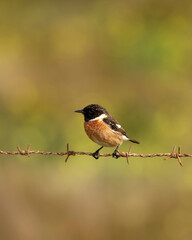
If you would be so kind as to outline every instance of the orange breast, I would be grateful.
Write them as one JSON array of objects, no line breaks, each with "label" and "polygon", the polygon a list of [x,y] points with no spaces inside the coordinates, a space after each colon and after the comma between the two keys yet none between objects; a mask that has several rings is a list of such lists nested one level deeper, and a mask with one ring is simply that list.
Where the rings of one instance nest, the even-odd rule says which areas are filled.
[{"label": "orange breast", "polygon": [[94,120],[96,121],[84,122],[84,125],[85,131],[90,139],[98,144],[102,146],[111,147],[117,146],[121,144],[122,144],[123,140],[121,133],[115,132],[113,132],[109,126],[101,120]]}]

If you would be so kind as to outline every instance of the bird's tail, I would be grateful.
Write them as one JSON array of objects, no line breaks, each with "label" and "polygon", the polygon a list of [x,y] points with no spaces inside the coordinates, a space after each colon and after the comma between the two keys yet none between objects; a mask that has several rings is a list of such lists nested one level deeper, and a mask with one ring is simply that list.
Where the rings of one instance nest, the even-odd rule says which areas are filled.
[{"label": "bird's tail", "polygon": [[133,139],[128,137],[128,140],[134,143],[139,144],[141,144],[139,142]]}]

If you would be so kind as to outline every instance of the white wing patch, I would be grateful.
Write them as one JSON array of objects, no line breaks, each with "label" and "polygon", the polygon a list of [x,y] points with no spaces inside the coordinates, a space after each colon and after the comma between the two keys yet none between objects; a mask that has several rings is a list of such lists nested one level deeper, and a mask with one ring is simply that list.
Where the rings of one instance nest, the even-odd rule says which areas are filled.
[{"label": "white wing patch", "polygon": [[130,139],[124,135],[123,136],[123,140],[127,141],[128,140]]},{"label": "white wing patch", "polygon": [[118,128],[121,128],[121,125],[120,124],[116,124],[117,129]]},{"label": "white wing patch", "polygon": [[124,141],[126,141],[130,139],[121,133],[117,131],[113,130],[111,130],[115,133],[121,134]]}]

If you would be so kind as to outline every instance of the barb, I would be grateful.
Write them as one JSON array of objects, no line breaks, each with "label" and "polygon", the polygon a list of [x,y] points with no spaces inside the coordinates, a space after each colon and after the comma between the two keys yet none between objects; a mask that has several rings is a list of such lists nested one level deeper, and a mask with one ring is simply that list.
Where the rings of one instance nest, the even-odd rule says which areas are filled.
[{"label": "barb", "polygon": [[76,155],[76,152],[72,151],[69,151],[69,144],[67,144],[67,156],[65,160],[66,163],[71,155],[74,156]]},{"label": "barb", "polygon": [[[83,155],[92,156],[92,153],[90,152],[78,152],[69,150],[69,144],[67,144],[67,151],[65,152],[50,152],[35,150],[30,150],[30,146],[29,144],[26,150],[22,150],[18,145],[17,148],[18,151],[6,151],[0,150],[0,154],[3,155],[17,155],[28,156],[28,157],[33,154],[48,155],[66,156],[65,162],[67,162],[70,156]],[[131,153],[131,145],[128,151],[129,152],[119,152],[119,155],[122,157],[126,157],[127,162],[129,165],[129,158],[132,157],[150,158],[157,157],[167,157],[163,159],[166,160],[167,160],[172,158],[177,159],[181,167],[184,164],[181,162],[181,158],[186,157],[192,157],[192,154],[181,153],[181,149],[182,148],[178,147],[178,152],[174,152],[176,151],[176,146],[174,146],[171,153],[163,153],[147,154],[143,154]],[[111,154],[99,154],[99,157],[110,157],[113,155]]]},{"label": "barb", "polygon": [[127,162],[128,165],[129,163],[129,155],[131,151],[132,146],[130,146],[129,150],[126,154]]}]

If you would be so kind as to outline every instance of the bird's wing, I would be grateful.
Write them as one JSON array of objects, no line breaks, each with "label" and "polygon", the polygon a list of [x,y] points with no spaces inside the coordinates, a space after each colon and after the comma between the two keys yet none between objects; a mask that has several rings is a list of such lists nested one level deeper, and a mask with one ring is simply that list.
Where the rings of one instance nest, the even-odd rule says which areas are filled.
[{"label": "bird's wing", "polygon": [[139,142],[127,136],[125,131],[121,126],[113,117],[109,115],[108,117],[107,115],[107,117],[103,119],[103,123],[104,122],[109,125],[112,130],[116,132],[121,133],[123,135],[123,139],[126,140],[128,140],[134,143],[140,144],[139,143]]},{"label": "bird's wing", "polygon": [[128,138],[125,131],[121,126],[113,117],[109,115],[110,116],[108,116],[102,120],[107,124],[108,124],[113,131],[121,133],[123,135]]}]

